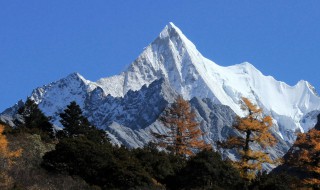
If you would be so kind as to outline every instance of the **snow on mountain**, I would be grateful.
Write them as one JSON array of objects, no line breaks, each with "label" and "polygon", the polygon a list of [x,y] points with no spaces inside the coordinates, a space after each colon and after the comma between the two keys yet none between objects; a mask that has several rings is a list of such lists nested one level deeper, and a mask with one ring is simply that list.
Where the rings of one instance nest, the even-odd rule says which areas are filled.
[{"label": "snow on mountain", "polygon": [[[201,128],[208,133],[205,139],[213,144],[216,140],[226,138],[230,127],[231,115],[236,114],[241,116],[245,115],[238,104],[242,97],[246,97],[263,108],[266,113],[273,116],[275,124],[273,130],[282,140],[281,145],[274,154],[278,155],[289,147],[286,143],[293,143],[297,131],[304,131],[313,126],[313,117],[307,117],[315,110],[320,110],[320,100],[314,88],[307,81],[300,81],[294,86],[290,86],[269,76],[265,76],[251,64],[246,62],[241,64],[226,67],[220,66],[204,57],[179,29],[173,23],[169,23],[155,40],[149,45],[144,50],[132,64],[122,73],[118,75],[101,79],[96,82],[88,81],[78,73],[74,73],[62,79],[34,90],[30,97],[35,100],[46,115],[53,116],[54,123],[59,126],[59,119],[58,115],[70,102],[75,100],[81,107],[86,115],[96,126],[107,130],[114,144],[125,144],[130,147],[138,147],[151,140],[150,129],[162,131],[161,124],[156,120],[166,106],[171,103],[178,93],[186,99],[190,100],[197,112],[197,120],[201,122]],[[8,119],[18,107],[12,107],[11,111],[3,112],[0,117]],[[232,110],[234,114],[228,113]]]},{"label": "snow on mountain", "polygon": [[21,100],[19,100],[16,104],[9,108],[8,108],[1,113],[0,116],[0,121],[1,121],[8,124],[8,125],[13,127],[15,125],[13,121],[17,119],[20,120],[21,118],[20,116],[16,114],[18,109],[24,105],[24,102]]},{"label": "snow on mountain", "polygon": [[320,113],[320,110],[316,110],[311,112],[310,112],[303,116],[304,117],[300,120],[300,124],[306,133],[310,128],[310,126],[315,126],[317,122],[317,117]]},{"label": "snow on mountain", "polygon": [[61,113],[71,101],[76,101],[82,109],[84,107],[84,103],[87,96],[90,92],[97,88],[97,85],[94,83],[83,78],[84,77],[77,73],[73,73],[62,79],[39,88],[35,89],[30,97],[32,99],[38,104],[40,109],[48,116],[52,116],[55,124],[59,125],[58,113]]},{"label": "snow on mountain", "polygon": [[[123,91],[124,85],[124,76],[123,74],[121,75],[117,75],[110,77],[106,78],[102,78],[96,82],[96,86],[97,85],[103,89],[105,94],[109,94],[112,96],[116,97],[120,97],[124,96],[124,89]],[[110,85],[111,84],[113,85]]]},{"label": "snow on mountain", "polygon": [[[240,116],[244,114],[239,105],[240,97],[246,97],[264,109],[266,113],[272,115],[278,127],[278,134],[282,136],[285,140],[292,142],[295,136],[295,132],[306,130],[299,124],[302,117],[309,112],[320,109],[320,99],[315,92],[314,88],[307,81],[300,81],[294,86],[290,86],[282,82],[276,80],[270,76],[265,76],[251,64],[246,62],[241,64],[226,67],[220,66],[202,56],[193,43],[187,39],[180,29],[176,27],[173,23],[169,23],[160,34],[141,54],[124,73],[124,94],[129,90],[139,90],[142,85],[149,84],[153,81],[162,77],[167,78],[171,86],[186,99],[190,99],[194,97],[209,98],[215,102],[228,106]],[[306,126],[307,129],[313,126]]]},{"label": "snow on mountain", "polygon": [[97,126],[102,127],[106,127],[110,125],[115,122],[123,126],[129,127],[132,129],[139,129],[147,127],[157,120],[159,116],[169,103],[172,103],[177,96],[177,95],[171,88],[167,82],[163,78],[155,81],[148,86],[144,85],[139,91],[128,91],[124,97],[114,97],[109,95],[100,101],[99,100],[99,104],[92,103],[92,101],[88,99],[85,103],[86,104],[85,111],[86,116]]}]

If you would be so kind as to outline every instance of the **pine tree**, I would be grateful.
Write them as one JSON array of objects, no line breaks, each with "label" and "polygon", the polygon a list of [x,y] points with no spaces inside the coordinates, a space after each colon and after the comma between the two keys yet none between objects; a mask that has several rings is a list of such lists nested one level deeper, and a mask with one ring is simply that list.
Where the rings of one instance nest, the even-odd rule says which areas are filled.
[{"label": "pine tree", "polygon": [[67,136],[72,137],[70,136],[75,136],[81,134],[85,134],[88,129],[90,128],[90,124],[86,117],[84,117],[81,109],[79,105],[74,101],[72,101],[67,107],[64,111],[63,113],[60,113],[61,123],[64,127],[64,131],[65,131]]},{"label": "pine tree", "polygon": [[210,147],[201,138],[203,134],[199,127],[199,123],[195,121],[195,113],[191,109],[190,104],[180,96],[176,100],[172,105],[172,106],[165,110],[165,112],[160,118],[160,120],[168,130],[167,134],[161,134],[153,132],[152,133],[159,141],[159,145],[171,151],[173,154],[183,156],[189,156],[194,154],[193,151],[197,150],[201,150]]},{"label": "pine tree", "polygon": [[320,127],[319,129],[320,123],[320,113],[318,116],[318,122],[315,127],[306,133],[302,133],[298,134],[297,139],[292,148],[288,152],[284,164],[288,166],[294,167],[298,170],[300,174],[304,174],[300,176],[305,184],[310,185],[317,189],[320,189]]},{"label": "pine tree", "polygon": [[272,118],[269,116],[263,116],[262,110],[255,105],[250,102],[247,98],[242,98],[242,109],[247,112],[247,116],[242,118],[238,117],[236,123],[233,127],[240,132],[244,136],[232,136],[228,138],[224,143],[220,143],[221,147],[231,149],[236,149],[241,157],[239,162],[234,163],[236,167],[240,170],[241,176],[245,179],[250,181],[255,178],[255,174],[262,169],[262,163],[272,163],[272,161],[267,153],[263,151],[255,151],[249,146],[253,143],[258,143],[263,149],[269,146],[273,146],[276,144],[276,140],[272,134],[270,133],[270,129],[272,125]]},{"label": "pine tree", "polygon": [[[22,126],[20,123],[20,127],[24,127],[28,129],[29,131],[37,133],[40,131],[44,132],[52,138],[54,137],[54,130],[53,126],[50,122],[48,117],[44,115],[44,113],[40,110],[38,106],[34,101],[29,98],[28,98],[23,107],[21,107],[17,112],[23,116],[24,123]],[[43,138],[43,136],[45,134],[41,134]]]},{"label": "pine tree", "polygon": [[60,121],[61,123],[64,127],[64,129],[58,133],[59,138],[67,137],[71,137],[84,136],[90,140],[95,142],[102,143],[109,141],[106,132],[100,129],[98,129],[90,123],[86,117],[84,116],[80,107],[75,101],[72,101],[67,107],[62,114],[61,112],[60,115],[61,119]]}]

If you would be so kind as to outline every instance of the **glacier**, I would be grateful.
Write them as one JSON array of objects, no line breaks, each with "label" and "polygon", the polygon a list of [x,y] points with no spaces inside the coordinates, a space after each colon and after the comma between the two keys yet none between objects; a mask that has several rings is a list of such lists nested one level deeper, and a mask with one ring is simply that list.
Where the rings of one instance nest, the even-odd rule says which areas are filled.
[{"label": "glacier", "polygon": [[[33,90],[30,96],[45,114],[52,117],[52,121],[57,127],[61,127],[58,116],[71,101],[76,101],[84,111],[84,113],[94,125],[107,131],[113,143],[118,144],[123,144],[129,147],[141,147],[153,139],[150,130],[164,132],[165,130],[157,118],[170,103],[179,95],[189,101],[196,113],[201,128],[206,134],[203,138],[214,146],[216,141],[225,139],[228,135],[236,133],[231,126],[236,115],[243,116],[245,115],[239,104],[242,97],[246,97],[263,109],[266,115],[271,115],[274,121],[273,132],[279,141],[277,147],[269,150],[274,157],[282,156],[294,141],[297,132],[304,132],[313,127],[316,120],[316,114],[320,112],[320,98],[311,84],[302,80],[293,86],[288,85],[269,76],[265,76],[251,64],[247,62],[230,66],[221,66],[206,58],[199,52],[194,44],[173,23],[169,23],[152,43],[148,45],[133,63],[123,72],[118,75],[102,78],[95,82],[86,79],[78,73],[73,73],[64,78]],[[16,110],[23,104],[19,102],[18,104],[6,110],[0,114],[0,119],[13,125],[10,119],[16,118]]]}]

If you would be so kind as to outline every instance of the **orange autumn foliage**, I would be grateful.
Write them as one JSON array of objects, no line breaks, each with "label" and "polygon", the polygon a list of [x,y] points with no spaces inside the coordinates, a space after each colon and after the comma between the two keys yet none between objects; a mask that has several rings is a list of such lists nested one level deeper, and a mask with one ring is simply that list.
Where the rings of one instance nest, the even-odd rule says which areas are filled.
[{"label": "orange autumn foliage", "polygon": [[11,167],[13,163],[13,159],[20,156],[22,151],[22,149],[20,149],[16,151],[10,151],[8,147],[8,142],[6,136],[4,135],[3,134],[5,126],[4,126],[0,124],[0,164],[1,162],[0,169],[0,188],[6,187],[12,181],[10,176],[7,173],[8,171]]},{"label": "orange autumn foliage", "polygon": [[159,140],[158,145],[165,148],[170,151],[176,155],[185,156],[189,156],[194,154],[194,150],[202,150],[210,147],[210,145],[206,144],[202,138],[203,134],[199,127],[199,123],[195,121],[195,113],[191,109],[189,102],[185,100],[180,96],[179,96],[170,108],[166,109],[164,115],[160,116],[160,120],[169,131],[165,134],[161,134],[153,132],[151,133]]},{"label": "orange autumn foliage", "polygon": [[4,129],[5,127],[2,125],[0,125],[0,158],[5,161],[8,165],[9,167],[12,163],[12,158],[15,158],[20,156],[22,151],[22,149],[20,149],[16,151],[10,151],[8,147],[8,143],[7,139],[5,135],[3,135]]},{"label": "orange autumn foliage", "polygon": [[292,166],[297,167],[305,173],[303,180],[304,183],[313,186],[320,187],[320,131],[313,127],[309,132],[305,133],[299,133],[296,141],[293,146],[293,147],[290,151],[289,157],[286,162]]},{"label": "orange autumn foliage", "polygon": [[262,170],[262,163],[272,163],[272,161],[267,153],[262,150],[260,151],[255,151],[251,149],[250,145],[253,143],[259,144],[263,149],[269,146],[274,146],[277,142],[274,136],[269,131],[272,125],[272,118],[269,116],[263,116],[262,110],[255,105],[250,102],[247,98],[242,98],[242,109],[247,112],[247,116],[242,118],[238,117],[236,123],[233,127],[240,132],[244,136],[231,136],[224,142],[219,144],[223,148],[232,149],[236,149],[239,154],[241,158],[238,162],[234,162],[235,167],[239,169],[241,176],[245,179],[250,181],[250,180],[254,179],[257,172]]}]

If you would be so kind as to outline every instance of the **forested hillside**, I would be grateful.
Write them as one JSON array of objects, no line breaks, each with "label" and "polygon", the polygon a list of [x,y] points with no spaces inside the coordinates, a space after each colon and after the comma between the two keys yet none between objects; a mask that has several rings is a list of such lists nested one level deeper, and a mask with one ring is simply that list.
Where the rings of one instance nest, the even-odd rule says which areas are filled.
[{"label": "forested hillside", "polygon": [[[193,120],[193,113],[188,102],[179,97],[176,103],[169,108],[161,120],[168,128],[168,137],[164,134],[154,133],[158,140],[150,143],[142,148],[130,149],[112,144],[104,131],[95,127],[84,117],[81,109],[75,102],[71,102],[60,115],[60,121],[64,126],[63,130],[56,131],[50,123],[48,118],[39,110],[34,102],[30,100],[24,107],[20,109],[21,117],[16,128],[12,128],[3,123],[1,125],[1,160],[5,163],[1,165],[1,189],[8,189],[282,189],[317,188],[319,183],[312,173],[317,172],[317,161],[312,157],[306,160],[307,155],[314,156],[310,151],[296,158],[306,164],[306,169],[313,170],[309,178],[303,178],[288,170],[284,169],[268,174],[263,171],[261,164],[272,161],[264,153],[251,150],[251,144],[258,143],[268,145],[274,141],[271,133],[267,133],[271,120],[267,117],[261,115],[263,111],[253,104],[247,99],[243,99],[244,109],[248,109],[248,117],[238,118],[234,125],[237,130],[242,130],[245,138],[235,138],[231,137],[225,142],[219,142],[221,148],[234,149],[241,156],[239,160],[222,159],[219,153],[214,151],[210,146],[204,146],[204,141],[199,141],[200,131],[195,130],[199,124]],[[294,146],[300,146],[306,136],[301,135]],[[312,143],[318,140],[310,136]]]}]

